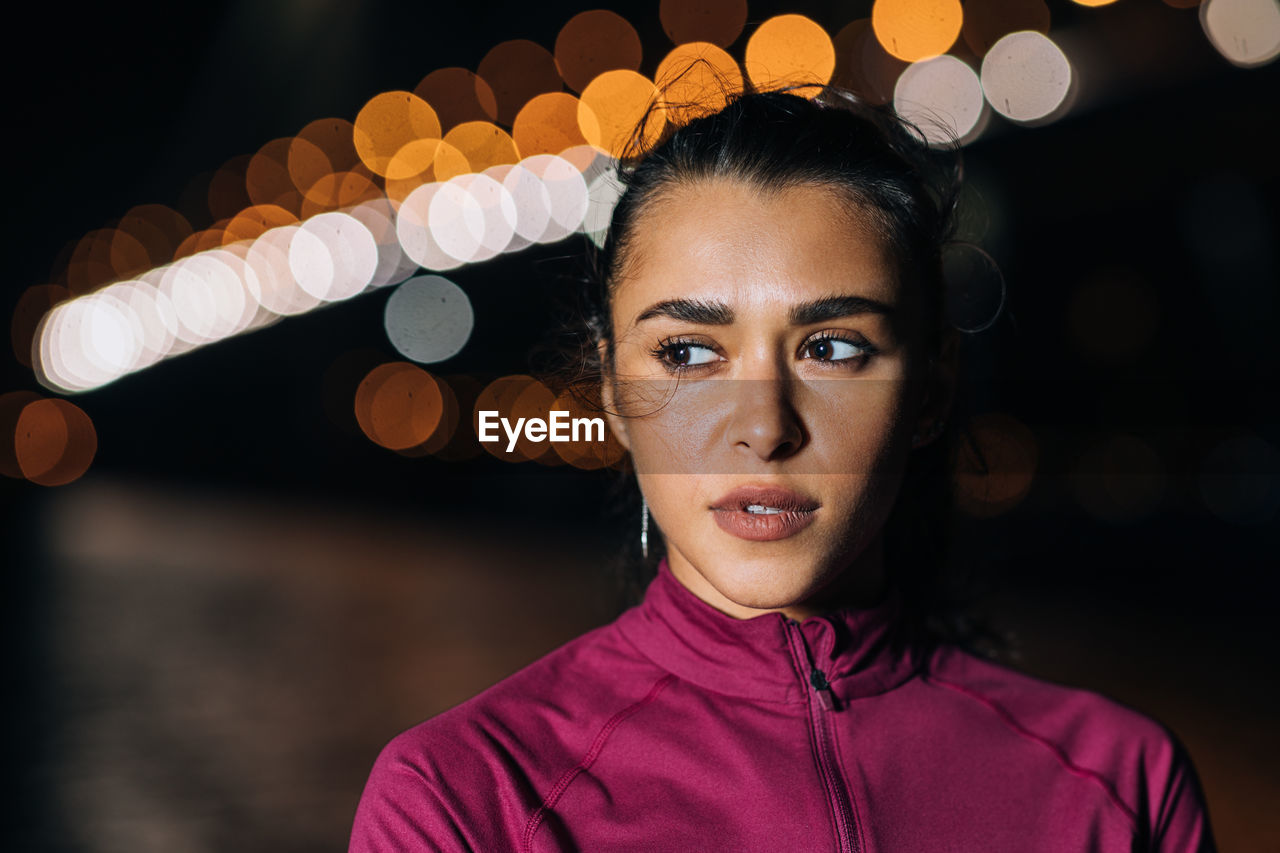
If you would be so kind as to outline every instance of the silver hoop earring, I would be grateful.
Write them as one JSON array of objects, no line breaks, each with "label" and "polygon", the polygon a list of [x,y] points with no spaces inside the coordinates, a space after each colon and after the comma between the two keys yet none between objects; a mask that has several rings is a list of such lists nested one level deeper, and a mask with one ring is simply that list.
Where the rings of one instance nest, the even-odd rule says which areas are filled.
[{"label": "silver hoop earring", "polygon": [[642,508],[640,540],[643,556],[647,559],[649,555],[648,542],[649,512],[647,502],[642,495]]}]

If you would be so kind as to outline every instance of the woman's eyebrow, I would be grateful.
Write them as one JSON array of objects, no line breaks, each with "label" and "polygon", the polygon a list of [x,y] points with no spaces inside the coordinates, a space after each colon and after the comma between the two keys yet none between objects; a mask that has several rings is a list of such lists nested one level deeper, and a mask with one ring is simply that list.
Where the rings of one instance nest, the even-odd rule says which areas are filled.
[{"label": "woman's eyebrow", "polygon": [[733,323],[734,317],[732,310],[723,303],[684,299],[682,298],[662,301],[651,306],[641,313],[633,323],[638,324],[646,320],[658,317],[665,317],[701,325],[728,325]]},{"label": "woman's eyebrow", "polygon": [[808,325],[850,316],[869,313],[880,314],[891,318],[894,312],[893,306],[867,297],[848,295],[838,295],[793,305],[789,312],[790,323],[794,325]]},{"label": "woman's eyebrow", "polygon": [[[808,325],[859,314],[874,313],[892,317],[893,307],[885,303],[867,297],[847,295],[825,297],[791,306],[788,313],[789,322],[793,325]],[[734,323],[734,311],[724,303],[680,298],[658,302],[644,310],[635,320],[635,324],[658,317],[664,317],[700,325],[728,325]]]}]

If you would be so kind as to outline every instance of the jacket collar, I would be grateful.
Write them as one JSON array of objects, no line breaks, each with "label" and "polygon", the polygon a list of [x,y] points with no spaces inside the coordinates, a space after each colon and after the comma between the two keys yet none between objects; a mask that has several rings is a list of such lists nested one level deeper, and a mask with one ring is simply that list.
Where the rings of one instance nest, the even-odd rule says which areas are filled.
[{"label": "jacket collar", "polygon": [[[815,666],[825,674],[837,698],[846,701],[885,692],[905,682],[915,674],[910,655],[892,651],[890,637],[901,616],[901,597],[892,591],[880,603],[869,608],[843,608],[796,623],[776,612],[742,620],[721,612],[697,597],[675,578],[664,558],[640,605],[625,612],[618,620],[619,629],[643,654],[678,677],[723,694],[766,701],[791,703],[806,702],[805,690],[812,690],[809,671],[800,671],[795,658],[806,651]],[[803,637],[803,645],[793,641]]]}]

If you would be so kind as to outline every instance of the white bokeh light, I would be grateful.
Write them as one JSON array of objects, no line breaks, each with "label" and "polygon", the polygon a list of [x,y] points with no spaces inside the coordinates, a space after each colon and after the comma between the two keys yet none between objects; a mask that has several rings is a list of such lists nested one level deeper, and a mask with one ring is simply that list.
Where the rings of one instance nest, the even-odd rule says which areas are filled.
[{"label": "white bokeh light", "polygon": [[1036,31],[1019,31],[1004,36],[993,45],[984,57],[981,69],[981,83],[986,99],[993,109],[1013,121],[1029,122],[1043,119],[1051,115],[1064,104],[1072,83],[1072,69],[1066,56],[1052,40]]},{"label": "white bokeh light", "polygon": [[1208,38],[1218,52],[1231,63],[1241,67],[1256,67],[1273,61],[1280,53],[1280,4],[1273,0],[1204,0],[1199,9],[1200,22]]},{"label": "white bokeh light", "polygon": [[976,137],[985,106],[982,86],[976,72],[960,59],[950,55],[942,55],[913,63],[905,69],[898,79],[894,93],[894,108],[898,114],[918,127],[930,145],[946,145],[957,139],[962,145]]},{"label": "white bokeh light", "polygon": [[463,290],[448,279],[437,275],[425,275],[411,278],[396,289],[388,300],[384,314],[384,327],[393,346],[408,359],[421,363],[435,363],[456,355],[465,345],[474,327],[474,313],[469,299]]}]

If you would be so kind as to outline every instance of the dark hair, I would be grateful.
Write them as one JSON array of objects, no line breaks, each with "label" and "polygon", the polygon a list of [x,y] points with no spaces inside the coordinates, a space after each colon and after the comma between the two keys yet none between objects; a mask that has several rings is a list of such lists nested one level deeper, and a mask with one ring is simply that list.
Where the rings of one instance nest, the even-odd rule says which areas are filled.
[{"label": "dark hair", "polygon": [[[559,384],[573,386],[589,407],[600,407],[599,386],[612,372],[611,298],[616,281],[625,270],[636,225],[672,187],[710,179],[734,179],[766,192],[804,185],[827,186],[874,223],[921,315],[917,345],[935,355],[947,329],[942,250],[953,237],[962,173],[958,145],[931,147],[917,128],[885,108],[871,105],[844,89],[809,86],[804,97],[786,89],[735,94],[722,109],[679,124],[668,124],[651,144],[644,144],[658,113],[651,107],[616,170],[622,190],[600,251],[587,250],[591,269],[573,330],[573,367]],[[960,417],[954,407],[941,437],[912,453],[899,495],[883,529],[887,580],[901,592],[905,615],[899,641],[920,653],[940,639],[977,647],[981,632],[964,618],[947,571],[948,543],[953,522],[952,470]],[[639,601],[664,553],[661,538],[652,536],[647,559],[641,555],[637,537],[628,537],[620,573],[623,606]],[[639,524],[640,496],[634,479],[626,469],[618,479],[618,509]],[[601,340],[606,343],[603,359],[596,346]]]}]

